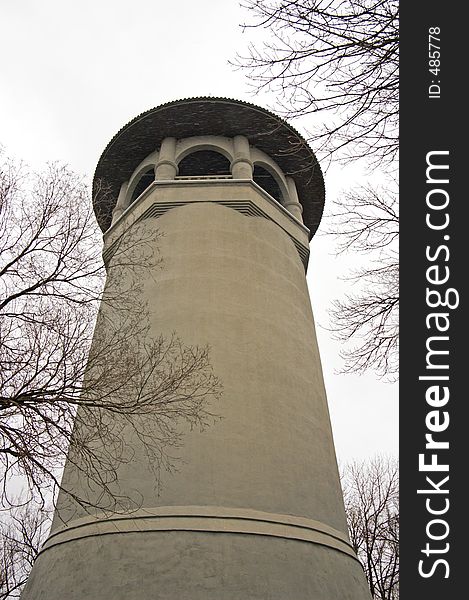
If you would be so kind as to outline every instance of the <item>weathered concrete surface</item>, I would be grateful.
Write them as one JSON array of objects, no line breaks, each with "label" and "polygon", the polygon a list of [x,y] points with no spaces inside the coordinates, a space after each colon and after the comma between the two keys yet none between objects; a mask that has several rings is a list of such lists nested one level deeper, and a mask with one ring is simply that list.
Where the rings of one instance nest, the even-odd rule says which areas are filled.
[{"label": "weathered concrete surface", "polygon": [[[347,542],[346,523],[318,350],[303,264],[290,234],[271,218],[247,216],[230,207],[201,201],[172,208],[158,218],[148,218],[138,227],[158,227],[165,235],[158,241],[165,266],[154,281],[145,281],[145,293],[152,306],[152,327],[155,335],[176,331],[186,344],[210,344],[213,368],[224,384],[224,396],[216,411],[224,418],[204,431],[187,431],[181,453],[182,462],[179,472],[164,476],[161,494],[156,496],[152,477],[139,453],[131,464],[123,465],[119,473],[121,489],[138,489],[146,519],[137,514],[124,521],[106,522],[105,515],[95,515],[101,521],[93,523],[82,511],[70,509],[64,498],[59,498],[58,512],[68,526],[55,519],[52,537],[37,560],[22,600],[144,599],[179,600],[364,600],[370,597],[362,570]],[[188,199],[195,188],[180,189],[180,199]],[[69,467],[64,476],[71,481],[76,476]]]},{"label": "weathered concrete surface", "polygon": [[369,597],[363,574],[355,560],[320,546],[282,539],[234,534],[215,534],[184,532],[136,533],[123,536],[100,536],[57,547],[39,557],[29,584],[31,592],[27,597],[42,600],[59,598],[63,600],[102,600],[107,599],[150,600],[216,600],[353,600]]}]

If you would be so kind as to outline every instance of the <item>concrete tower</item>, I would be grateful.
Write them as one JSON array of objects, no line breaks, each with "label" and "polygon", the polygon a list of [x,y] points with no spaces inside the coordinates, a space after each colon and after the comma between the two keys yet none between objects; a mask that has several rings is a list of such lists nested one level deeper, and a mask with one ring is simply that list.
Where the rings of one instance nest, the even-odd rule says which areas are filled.
[{"label": "concrete tower", "polygon": [[[136,459],[119,472],[120,489],[137,486],[142,499],[139,509],[131,514],[81,513],[60,495],[50,536],[36,562],[23,595],[24,600],[360,600],[370,599],[364,574],[349,543],[346,522],[311,307],[305,279],[311,237],[317,229],[323,209],[324,187],[320,167],[304,139],[287,123],[258,106],[228,99],[194,98],[162,105],[135,118],[111,140],[98,163],[95,180],[106,181],[112,194],[96,195],[96,213],[104,234],[104,256],[108,255],[130,219],[165,233],[158,243],[166,268],[152,281],[143,282],[143,292],[150,305],[152,330],[156,336],[174,331],[188,344],[210,344],[212,365],[225,390],[216,411],[224,418],[206,430],[188,432],[183,440],[181,469],[165,478],[161,494],[156,494],[146,465]],[[73,468],[67,464],[64,477],[71,479]]]}]

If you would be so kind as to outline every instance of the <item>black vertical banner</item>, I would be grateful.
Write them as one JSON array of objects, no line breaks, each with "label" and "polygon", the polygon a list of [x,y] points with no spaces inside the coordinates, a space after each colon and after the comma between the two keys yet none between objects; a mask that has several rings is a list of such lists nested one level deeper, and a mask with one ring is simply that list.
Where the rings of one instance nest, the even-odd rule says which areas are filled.
[{"label": "black vertical banner", "polygon": [[469,371],[467,293],[466,281],[469,275],[469,197],[461,181],[469,169],[469,151],[463,148],[467,143],[467,42],[469,38],[466,21],[457,3],[428,1],[423,3],[401,2],[400,104],[401,316],[400,462],[401,466],[401,600],[454,598],[465,597],[468,564],[466,544],[469,489],[464,483],[468,479],[469,437],[465,407],[469,402],[465,380]]}]

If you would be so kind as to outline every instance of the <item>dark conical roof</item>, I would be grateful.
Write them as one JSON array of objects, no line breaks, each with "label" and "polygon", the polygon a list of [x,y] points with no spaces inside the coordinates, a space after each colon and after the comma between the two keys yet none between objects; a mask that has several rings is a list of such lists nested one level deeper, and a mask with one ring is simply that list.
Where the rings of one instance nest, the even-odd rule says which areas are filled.
[{"label": "dark conical roof", "polygon": [[[94,177],[94,206],[98,221],[103,231],[110,226],[113,208],[117,199],[121,183],[129,178],[135,169],[145,157],[158,148],[165,137],[182,138],[201,135],[220,135],[230,137],[244,134],[249,140],[250,144],[263,151],[274,159],[286,175],[290,175],[295,180],[299,199],[303,207],[303,220],[313,236],[318,226],[322,215],[325,197],[323,176],[317,159],[304,138],[288,123],[273,113],[250,103],[224,98],[199,97],[179,100],[161,105],[145,112],[134,118],[117,133],[108,144],[99,160]],[[106,188],[106,193],[100,192]]]}]

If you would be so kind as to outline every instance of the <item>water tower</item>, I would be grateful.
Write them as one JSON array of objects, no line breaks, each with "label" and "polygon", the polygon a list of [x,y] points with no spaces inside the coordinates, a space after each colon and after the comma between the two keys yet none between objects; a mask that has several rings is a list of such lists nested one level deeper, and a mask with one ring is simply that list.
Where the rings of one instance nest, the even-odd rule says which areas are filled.
[{"label": "water tower", "polygon": [[[121,488],[138,485],[142,500],[138,510],[125,514],[71,512],[69,501],[60,494],[52,531],[35,564],[22,600],[364,600],[370,598],[364,574],[350,546],[311,307],[306,282],[310,240],[319,225],[324,203],[324,184],[319,164],[304,139],[285,121],[257,106],[229,99],[195,98],[168,103],[138,116],[117,133],[99,159],[95,180],[107,183],[107,193],[95,195],[96,214],[104,234],[104,256],[108,256],[129,220],[158,230],[164,234],[157,242],[166,267],[153,281],[144,281],[143,292],[150,305],[153,334],[176,332],[188,344],[210,344],[213,368],[223,383],[224,395],[217,409],[222,419],[204,432],[192,431],[184,437],[181,468],[166,478],[158,495],[144,462],[135,461],[118,475]],[[64,477],[69,477],[73,467],[66,466]]]}]

